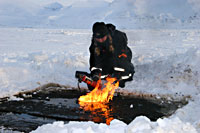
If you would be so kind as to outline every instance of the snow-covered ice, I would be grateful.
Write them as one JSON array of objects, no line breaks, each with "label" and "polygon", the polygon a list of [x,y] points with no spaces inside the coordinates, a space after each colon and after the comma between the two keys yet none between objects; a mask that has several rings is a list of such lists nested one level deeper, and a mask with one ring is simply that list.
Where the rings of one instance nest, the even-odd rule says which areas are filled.
[{"label": "snow-covered ice", "polygon": [[164,96],[169,98],[177,99],[186,96],[191,97],[187,105],[179,109],[171,116],[167,118],[161,118],[154,122],[144,116],[138,116],[128,125],[116,119],[112,121],[110,126],[103,124],[98,124],[91,122],[71,122],[65,125],[63,121],[59,121],[42,126],[33,132],[37,133],[42,132],[56,132],[60,133],[65,132],[122,132],[159,132],[163,133],[174,132],[200,132],[200,99],[200,69],[200,30],[199,17],[200,6],[198,0],[172,0],[166,1],[150,0],[151,5],[145,0],[136,0],[132,1],[128,0],[123,1],[117,0],[71,0],[67,1],[47,0],[15,0],[11,1],[5,0],[0,0],[0,87],[0,97],[9,96],[11,100],[20,100],[12,96],[20,91],[31,90],[44,84],[52,82],[74,87],[78,84],[74,76],[76,70],[89,71],[89,47],[92,35],[91,28],[93,22],[98,21],[112,22],[121,30],[127,33],[128,39],[128,43],[133,53],[133,57],[132,61],[135,66],[136,73],[132,82],[127,83],[123,91],[150,94],[155,94],[158,98]]}]

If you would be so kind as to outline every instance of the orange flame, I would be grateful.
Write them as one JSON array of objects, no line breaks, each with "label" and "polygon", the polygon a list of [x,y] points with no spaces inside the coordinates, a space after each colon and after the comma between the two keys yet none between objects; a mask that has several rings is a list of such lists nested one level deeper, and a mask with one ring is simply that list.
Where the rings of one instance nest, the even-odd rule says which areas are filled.
[{"label": "orange flame", "polygon": [[[102,86],[101,84],[101,80],[98,80],[95,89],[93,90],[89,93],[83,96],[80,96],[79,101],[80,107],[86,111],[91,111],[92,115],[93,114],[101,113],[106,119],[106,124],[110,125],[110,120],[111,122],[114,118],[110,116],[110,112],[113,110],[110,110],[108,105],[105,103],[107,103],[111,100],[112,100],[115,90],[118,88],[119,84],[119,82],[118,82],[114,84],[114,83],[116,80],[116,78],[112,78],[108,77],[106,78],[107,82],[103,85],[105,85],[105,88],[101,89],[100,87]],[[98,122],[100,118],[98,117],[93,117],[93,121]]]},{"label": "orange flame", "polygon": [[99,80],[98,79],[97,84],[94,90],[93,90],[89,93],[87,95],[81,96],[78,100],[81,102],[99,102],[108,103],[110,99],[111,100],[112,100],[115,90],[118,88],[119,84],[119,82],[118,82],[114,84],[112,83],[116,81],[116,78],[112,78],[108,77],[106,79],[107,81],[108,82],[103,85],[107,86],[101,90],[102,89],[98,87],[102,86],[99,84],[101,84],[101,80]]}]

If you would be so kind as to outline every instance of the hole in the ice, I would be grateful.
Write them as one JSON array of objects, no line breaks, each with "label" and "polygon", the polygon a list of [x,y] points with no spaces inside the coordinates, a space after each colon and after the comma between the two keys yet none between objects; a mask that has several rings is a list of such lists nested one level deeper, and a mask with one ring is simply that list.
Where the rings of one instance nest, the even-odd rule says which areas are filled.
[{"label": "hole in the ice", "polygon": [[71,121],[93,121],[97,123],[105,123],[110,121],[113,119],[118,119],[128,124],[136,117],[141,115],[146,116],[153,121],[164,116],[170,116],[176,109],[181,107],[188,102],[184,101],[170,101],[158,99],[156,100],[149,100],[142,98],[138,98],[131,96],[124,96],[119,93],[116,93],[112,101],[108,104],[104,104],[96,106],[95,104],[91,104],[79,105],[78,100],[79,96],[86,94],[86,91],[72,90],[68,90],[64,88],[54,87],[48,87],[48,88],[18,95],[18,97],[22,98],[25,100],[15,101],[9,101],[5,99],[0,102],[0,126],[19,131],[28,132],[33,130],[42,125],[47,123],[51,123],[57,120],[61,120],[66,122]]}]

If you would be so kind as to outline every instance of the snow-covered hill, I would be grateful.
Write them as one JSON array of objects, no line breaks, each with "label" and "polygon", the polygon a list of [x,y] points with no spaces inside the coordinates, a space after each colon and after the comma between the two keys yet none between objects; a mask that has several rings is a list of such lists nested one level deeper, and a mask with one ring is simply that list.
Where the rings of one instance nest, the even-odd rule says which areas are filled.
[{"label": "snow-covered hill", "polygon": [[170,0],[166,1],[152,0],[126,0],[122,1],[118,0],[81,0],[59,1],[53,0],[47,1],[35,0],[37,1],[27,0],[15,0],[11,1],[5,0],[0,0],[0,26],[24,27],[57,28],[87,29],[91,28],[92,23],[96,21],[102,21],[114,23],[120,26],[118,28],[131,29],[158,29],[162,28],[167,29],[183,29],[187,28],[193,29],[200,28],[200,17],[199,13],[200,9],[199,2],[198,0]]}]

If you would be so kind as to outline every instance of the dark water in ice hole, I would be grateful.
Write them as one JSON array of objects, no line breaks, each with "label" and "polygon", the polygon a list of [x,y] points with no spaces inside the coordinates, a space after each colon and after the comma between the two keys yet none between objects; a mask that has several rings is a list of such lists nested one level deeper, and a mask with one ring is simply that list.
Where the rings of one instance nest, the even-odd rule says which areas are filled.
[{"label": "dark water in ice hole", "polygon": [[[76,90],[54,89],[50,89],[48,90],[42,90],[24,95],[20,95],[18,96],[25,99],[22,101],[10,101],[1,99],[0,106],[0,127],[5,127],[14,130],[25,132],[29,132],[36,129],[37,127],[47,123],[52,123],[55,121],[61,120],[66,122],[71,121],[93,121],[97,123],[106,123],[106,121],[114,119],[118,119],[128,124],[136,117],[142,115],[146,116],[153,121],[164,116],[168,116],[172,114],[177,108],[183,106],[183,102],[168,102],[147,100],[139,98],[134,98],[130,96],[122,96],[119,94],[115,95],[113,99],[110,103],[100,106],[102,107],[95,108],[95,105],[88,105],[85,108],[79,105],[78,101],[78,97],[87,93]],[[106,111],[101,109],[105,107]]]}]

